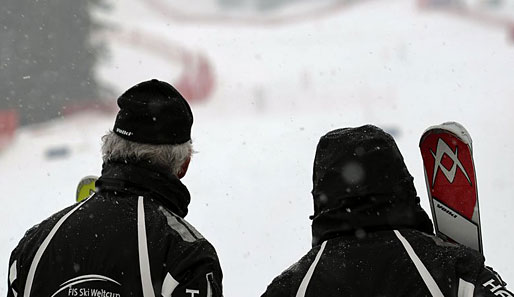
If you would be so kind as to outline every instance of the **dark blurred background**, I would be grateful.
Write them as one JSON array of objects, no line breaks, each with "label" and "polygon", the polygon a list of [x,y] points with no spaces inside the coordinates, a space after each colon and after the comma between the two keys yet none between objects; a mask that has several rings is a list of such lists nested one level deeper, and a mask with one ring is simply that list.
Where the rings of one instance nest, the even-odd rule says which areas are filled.
[{"label": "dark blurred background", "polygon": [[105,0],[80,1],[40,0],[36,1],[20,0],[4,0],[0,9],[0,38],[1,42],[0,53],[0,110],[16,112],[12,117],[17,117],[19,124],[23,125],[41,122],[57,117],[69,110],[92,104],[100,98],[101,93],[109,91],[95,78],[95,66],[106,49],[103,43],[92,38],[95,31],[102,30],[102,24],[92,18],[91,14],[92,8],[109,9]]}]

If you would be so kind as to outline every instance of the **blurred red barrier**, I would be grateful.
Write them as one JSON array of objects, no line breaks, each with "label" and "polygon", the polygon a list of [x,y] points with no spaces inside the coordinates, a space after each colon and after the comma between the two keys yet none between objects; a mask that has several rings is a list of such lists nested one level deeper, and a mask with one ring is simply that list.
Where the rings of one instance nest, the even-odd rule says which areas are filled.
[{"label": "blurred red barrier", "polygon": [[206,57],[198,54],[199,55],[184,55],[183,62],[184,67],[181,75],[176,83],[176,87],[188,102],[192,103],[196,103],[204,101],[211,95],[214,89],[215,81],[213,70]]},{"label": "blurred red barrier", "polygon": [[19,121],[18,116],[18,112],[13,109],[9,109],[5,110],[0,110],[0,150],[6,146],[11,142],[14,137],[15,132],[18,126]]}]

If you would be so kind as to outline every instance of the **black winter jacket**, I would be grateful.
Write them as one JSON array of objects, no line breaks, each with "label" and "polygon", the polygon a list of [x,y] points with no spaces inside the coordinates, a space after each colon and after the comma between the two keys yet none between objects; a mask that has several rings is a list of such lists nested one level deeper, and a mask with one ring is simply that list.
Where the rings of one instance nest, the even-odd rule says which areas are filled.
[{"label": "black winter jacket", "polygon": [[381,231],[368,234],[360,238],[353,236],[342,236],[327,240],[311,249],[306,255],[275,279],[268,287],[262,297],[363,297],[368,296],[397,297],[434,296],[443,297],[514,296],[505,288],[505,284],[494,271],[484,266],[484,258],[478,253],[463,246],[447,243],[434,236],[412,229]]},{"label": "black winter jacket", "polygon": [[104,164],[102,175],[97,182],[98,192],[85,201],[62,210],[28,231],[12,253],[9,264],[8,297],[25,296],[39,297],[84,296],[119,297],[134,296],[152,297],[157,296],[222,297],[222,273],[215,250],[209,242],[189,224],[184,219],[190,199],[188,190],[177,178],[154,166],[143,162],[138,164],[112,163]]},{"label": "black winter jacket", "polygon": [[313,185],[314,212],[312,225],[313,247],[305,256],[275,279],[268,288],[263,297],[409,297],[433,296],[442,297],[501,296],[513,296],[504,287],[503,281],[490,269],[485,267],[483,255],[463,246],[447,243],[432,235],[433,229],[431,221],[419,204],[412,178],[405,165],[401,154],[392,136],[374,126],[367,125],[357,128],[338,129],[328,133],[319,140],[314,164]]}]

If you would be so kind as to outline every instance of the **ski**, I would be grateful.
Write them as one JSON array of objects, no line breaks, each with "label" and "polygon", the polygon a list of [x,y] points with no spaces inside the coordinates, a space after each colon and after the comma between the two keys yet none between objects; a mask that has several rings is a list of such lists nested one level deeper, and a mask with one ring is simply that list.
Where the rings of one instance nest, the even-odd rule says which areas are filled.
[{"label": "ski", "polygon": [[76,202],[80,202],[85,199],[92,195],[96,190],[95,183],[98,178],[97,176],[89,175],[90,176],[83,177],[79,182],[77,186],[76,195]]},{"label": "ski", "polygon": [[472,152],[472,141],[469,133],[461,124],[454,122],[447,122],[440,125],[430,127],[423,133],[419,144],[424,166],[425,178],[436,234],[445,240],[462,244],[483,253],[481,233],[477,184]]}]

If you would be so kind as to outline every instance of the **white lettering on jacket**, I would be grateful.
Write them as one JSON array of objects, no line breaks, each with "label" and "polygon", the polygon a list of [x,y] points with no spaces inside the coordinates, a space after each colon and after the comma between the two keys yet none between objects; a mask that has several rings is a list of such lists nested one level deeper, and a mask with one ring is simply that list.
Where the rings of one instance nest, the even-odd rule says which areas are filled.
[{"label": "white lettering on jacket", "polygon": [[495,280],[493,279],[491,279],[482,285],[487,288],[489,285],[490,287],[490,291],[496,295],[496,296],[507,297],[514,297],[514,296],[507,291],[499,289],[504,287],[501,285],[495,285]]},{"label": "white lettering on jacket", "polygon": [[199,294],[200,293],[199,290],[196,290],[186,289],[186,294],[191,294],[191,297],[195,297],[195,294]]}]

